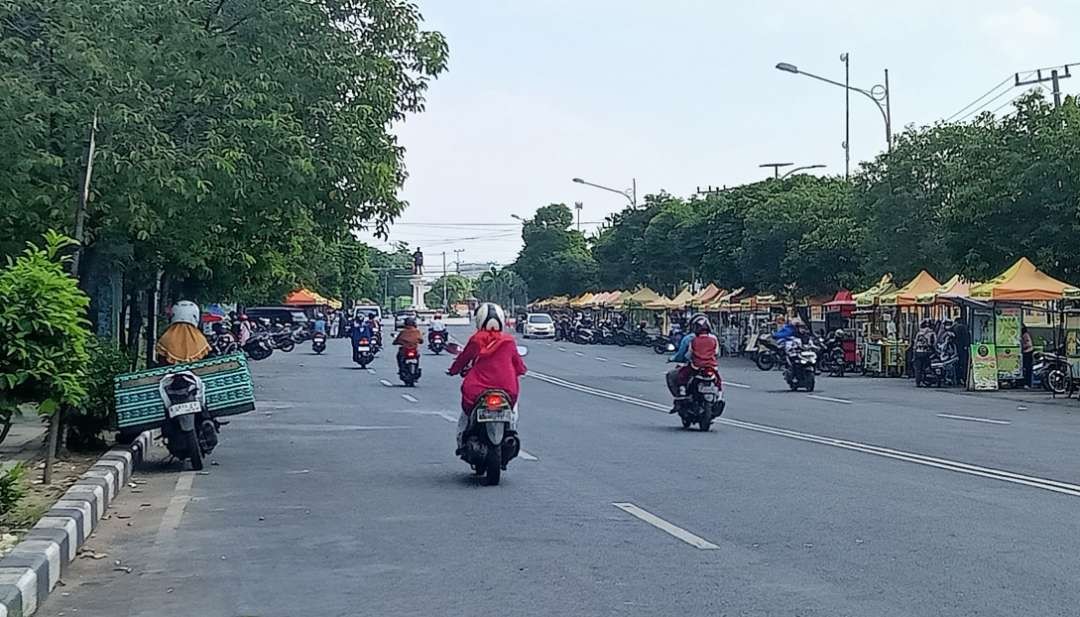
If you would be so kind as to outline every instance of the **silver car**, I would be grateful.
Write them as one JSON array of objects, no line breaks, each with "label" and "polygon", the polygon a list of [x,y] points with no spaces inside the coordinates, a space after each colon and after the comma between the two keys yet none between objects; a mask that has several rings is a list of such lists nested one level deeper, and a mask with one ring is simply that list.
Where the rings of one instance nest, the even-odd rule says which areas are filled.
[{"label": "silver car", "polygon": [[555,334],[555,326],[554,321],[550,315],[546,313],[529,313],[526,318],[523,330],[523,336],[526,338],[554,338]]}]

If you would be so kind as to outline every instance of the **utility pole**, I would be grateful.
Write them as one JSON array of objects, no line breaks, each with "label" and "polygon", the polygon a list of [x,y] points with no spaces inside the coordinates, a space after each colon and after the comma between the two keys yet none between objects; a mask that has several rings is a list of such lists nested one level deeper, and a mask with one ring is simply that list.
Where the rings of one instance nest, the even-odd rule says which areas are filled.
[{"label": "utility pole", "polygon": [[577,219],[577,230],[580,234],[581,230],[581,212],[583,208],[583,202],[575,202],[574,207],[576,211]]},{"label": "utility pole", "polygon": [[779,170],[781,167],[785,167],[793,165],[793,163],[788,162],[784,163],[770,163],[760,164],[758,168],[772,168],[774,171],[774,179],[779,179],[780,177]]},{"label": "utility pole", "polygon": [[[1038,69],[1034,72],[1037,76],[1033,79],[1029,79],[1021,80],[1019,72],[1015,74],[1015,87],[1041,84],[1049,81],[1052,85],[1052,91],[1056,108],[1061,107],[1061,98],[1060,79],[1071,78],[1071,67],[1075,65],[1064,65],[1063,67],[1051,69],[1049,76],[1044,76],[1044,69]],[[1064,71],[1063,75],[1060,71]]]},{"label": "utility pole", "polygon": [[845,180],[848,180],[850,175],[850,95],[851,91],[850,82],[850,58],[847,52],[841,54],[840,60],[845,64],[845,139],[843,145],[845,153]]},{"label": "utility pole", "polygon": [[444,283],[443,288],[443,307],[444,311],[448,310],[448,292],[447,288],[448,278],[446,257],[446,253],[444,250],[442,253],[443,275],[443,279]]},{"label": "utility pole", "polygon": [[464,249],[453,249],[455,256],[456,274],[460,275],[460,254],[464,252]]}]

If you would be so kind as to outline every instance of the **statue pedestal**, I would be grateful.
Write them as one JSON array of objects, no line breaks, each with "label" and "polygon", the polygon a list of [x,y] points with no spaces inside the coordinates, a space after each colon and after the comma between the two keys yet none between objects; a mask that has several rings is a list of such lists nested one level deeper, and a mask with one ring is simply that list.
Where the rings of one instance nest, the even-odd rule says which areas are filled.
[{"label": "statue pedestal", "polygon": [[411,308],[415,310],[427,310],[425,303],[424,297],[429,288],[424,281],[422,275],[417,274],[410,277],[409,281],[412,287],[412,304]]}]

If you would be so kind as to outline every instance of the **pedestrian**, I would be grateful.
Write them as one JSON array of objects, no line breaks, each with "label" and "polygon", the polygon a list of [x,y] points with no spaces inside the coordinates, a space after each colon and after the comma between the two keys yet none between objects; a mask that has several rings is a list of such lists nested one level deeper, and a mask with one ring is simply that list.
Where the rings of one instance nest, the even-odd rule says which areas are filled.
[{"label": "pedestrian", "polygon": [[971,341],[966,322],[962,313],[954,322],[952,330],[958,358],[957,369],[957,383],[966,387],[970,358],[970,351]]},{"label": "pedestrian", "polygon": [[1021,347],[1023,367],[1023,384],[1026,389],[1032,386],[1032,375],[1034,346],[1032,338],[1026,326],[1021,326]]},{"label": "pedestrian", "polygon": [[924,387],[924,376],[929,366],[932,354],[936,346],[936,336],[930,320],[924,320],[921,324],[920,329],[916,335],[912,349],[914,376],[917,387]]}]

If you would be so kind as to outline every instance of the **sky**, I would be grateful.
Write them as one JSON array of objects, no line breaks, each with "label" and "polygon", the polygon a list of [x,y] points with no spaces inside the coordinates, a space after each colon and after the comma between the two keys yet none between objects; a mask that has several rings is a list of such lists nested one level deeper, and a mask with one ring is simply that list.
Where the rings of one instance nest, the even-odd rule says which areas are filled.
[{"label": "sky", "polygon": [[[841,53],[850,53],[851,85],[870,90],[889,71],[894,132],[948,118],[1017,72],[1080,62],[1080,51],[1069,45],[1080,23],[1079,0],[909,0],[902,2],[775,0],[764,2],[709,0],[416,0],[428,28],[440,31],[449,39],[449,69],[430,85],[425,110],[394,129],[405,148],[409,177],[401,194],[411,205],[393,227],[389,238],[423,248],[427,262],[441,269],[441,252],[460,260],[512,262],[520,246],[520,226],[511,214],[527,217],[543,204],[582,202],[583,229],[590,232],[607,215],[627,205],[624,197],[570,182],[575,177],[623,190],[636,178],[639,198],[663,190],[684,197],[699,189],[757,181],[771,173],[758,165],[770,161],[826,165],[815,173],[844,174],[844,89],[774,69],[779,61],[842,82]],[[884,123],[875,103],[855,93],[851,100],[852,167],[885,149]],[[992,91],[984,110],[1007,114],[1009,100],[1023,92],[1007,83]],[[1064,93],[1080,92],[1080,65],[1074,78],[1062,81]]]}]

